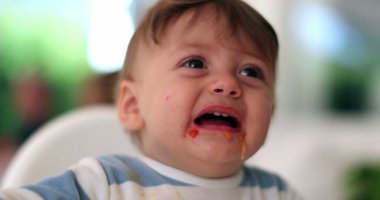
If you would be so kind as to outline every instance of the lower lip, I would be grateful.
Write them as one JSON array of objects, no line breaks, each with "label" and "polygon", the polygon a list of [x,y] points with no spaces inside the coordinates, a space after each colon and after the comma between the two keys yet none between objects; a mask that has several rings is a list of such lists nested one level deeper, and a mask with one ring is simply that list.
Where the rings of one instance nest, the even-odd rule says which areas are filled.
[{"label": "lower lip", "polygon": [[199,129],[205,130],[208,131],[220,131],[224,132],[239,133],[241,130],[238,128],[234,128],[226,126],[210,125],[196,125],[196,128]]}]

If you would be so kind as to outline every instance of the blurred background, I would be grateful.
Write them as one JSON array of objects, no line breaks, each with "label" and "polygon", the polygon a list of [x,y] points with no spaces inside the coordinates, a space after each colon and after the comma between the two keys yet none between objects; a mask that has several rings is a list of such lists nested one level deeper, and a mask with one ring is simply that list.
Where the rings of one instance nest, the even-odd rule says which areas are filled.
[{"label": "blurred background", "polygon": [[[281,45],[277,83],[277,104],[273,127],[263,152],[270,151],[275,159],[263,166],[276,170],[275,166],[284,166],[291,182],[307,199],[380,199],[380,151],[377,147],[380,143],[375,140],[380,134],[380,51],[380,1],[373,0],[245,0],[256,8],[273,24],[279,35]],[[122,65],[128,42],[144,12],[156,0],[58,0],[54,1],[34,0],[0,0],[0,176],[17,149],[39,127],[53,117],[82,106],[103,103],[112,103],[113,87],[117,72]],[[276,149],[279,145],[290,150],[289,160],[285,160]],[[329,179],[334,167],[341,172],[340,179]],[[308,174],[316,174],[325,181],[307,179]],[[292,162],[296,158],[300,158],[299,162]],[[293,178],[293,174],[298,174],[298,178]],[[261,159],[259,151],[257,161]],[[312,167],[320,167],[314,171]]]}]

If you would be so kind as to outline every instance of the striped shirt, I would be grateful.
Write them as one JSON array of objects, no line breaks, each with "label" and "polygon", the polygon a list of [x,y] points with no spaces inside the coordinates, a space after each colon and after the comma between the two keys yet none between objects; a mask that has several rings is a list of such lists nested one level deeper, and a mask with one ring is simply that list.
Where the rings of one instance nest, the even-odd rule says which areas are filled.
[{"label": "striped shirt", "polygon": [[75,200],[79,199],[84,200],[90,199],[109,200],[207,200],[212,199],[225,200],[296,200],[301,199],[280,177],[257,168],[253,168],[243,167],[240,172],[233,176],[225,178],[211,179],[195,176],[180,170],[170,167],[146,157],[136,158],[125,156],[109,155],[97,159],[93,158],[85,158],[62,174],[60,176],[49,178],[37,184],[25,186],[21,188],[9,188],[5,189],[0,192],[0,199],[18,199],[39,200],[43,199],[54,200]]}]

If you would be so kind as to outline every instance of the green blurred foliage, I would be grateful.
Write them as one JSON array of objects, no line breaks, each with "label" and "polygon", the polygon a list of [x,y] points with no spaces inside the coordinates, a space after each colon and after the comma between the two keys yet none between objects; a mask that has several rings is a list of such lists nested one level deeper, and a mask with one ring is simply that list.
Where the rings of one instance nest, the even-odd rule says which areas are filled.
[{"label": "green blurred foliage", "polygon": [[53,95],[53,103],[54,114],[58,114],[67,110],[74,106],[83,82],[90,72],[86,58],[86,38],[79,23],[65,18],[56,14],[52,11],[46,12],[30,12],[26,9],[2,9],[0,13],[0,109],[1,113],[0,126],[0,135],[16,131],[20,119],[17,116],[13,107],[12,96],[13,84],[21,77],[28,74],[38,74],[44,78],[50,85]]},{"label": "green blurred foliage", "polygon": [[372,59],[365,59],[364,61],[352,66],[345,64],[337,62],[333,62],[328,66],[327,70],[330,77],[328,85],[329,99],[329,106],[330,110],[336,113],[349,114],[349,113],[356,114],[367,113],[369,106],[369,102],[370,84],[375,83],[374,79],[376,74],[375,67],[378,62]]},{"label": "green blurred foliage", "polygon": [[380,163],[362,163],[350,169],[347,174],[346,181],[347,200],[380,200]]}]

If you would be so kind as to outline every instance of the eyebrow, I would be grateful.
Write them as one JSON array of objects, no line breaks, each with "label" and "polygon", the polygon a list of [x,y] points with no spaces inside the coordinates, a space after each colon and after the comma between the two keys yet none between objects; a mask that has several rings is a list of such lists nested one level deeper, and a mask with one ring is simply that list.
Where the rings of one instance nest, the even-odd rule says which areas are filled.
[{"label": "eyebrow", "polygon": [[[213,48],[213,46],[201,43],[191,42],[187,43],[183,43],[176,46],[175,45],[174,51],[176,51],[179,49],[187,48],[190,49],[202,49],[209,50]],[[263,55],[261,55],[257,53],[253,53],[246,50],[246,48],[242,49],[230,48],[233,49],[235,51],[251,57],[256,58],[254,59],[269,67],[267,61],[266,63],[264,58],[263,60]],[[257,49],[256,51],[258,51]]]},{"label": "eyebrow", "polygon": [[211,49],[210,46],[211,45],[207,45],[202,43],[196,43],[192,42],[194,43],[182,43],[176,46],[175,49],[189,48],[200,49]]},{"label": "eyebrow", "polygon": [[[180,50],[184,48],[186,52],[189,49],[200,49],[205,50],[207,51],[212,50],[213,47],[214,46],[201,43],[193,42],[187,42],[180,44],[175,46],[175,47],[172,52],[175,52]],[[274,68],[267,62],[264,60],[262,55],[258,54],[256,54],[242,50],[237,50],[237,52],[241,53],[248,57],[248,56],[254,59],[256,63],[266,68],[263,70],[268,70],[268,73],[273,73]],[[235,50],[236,52],[236,49],[232,49]]]}]

